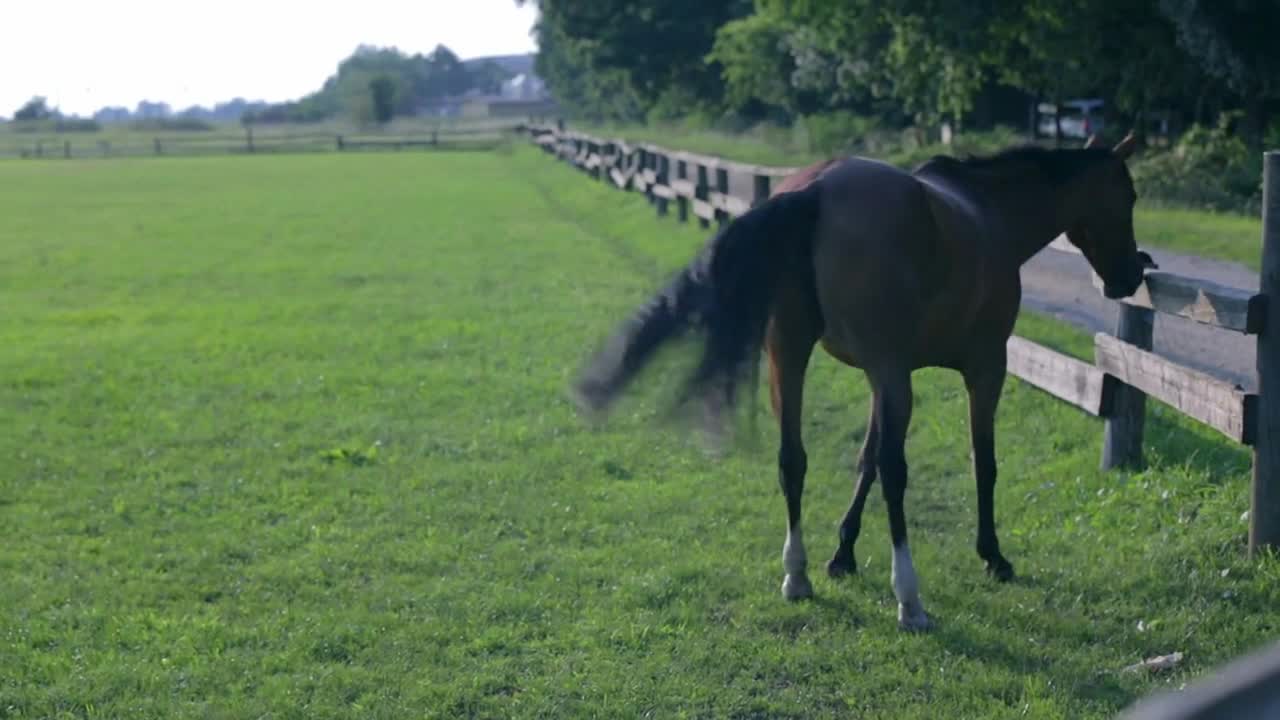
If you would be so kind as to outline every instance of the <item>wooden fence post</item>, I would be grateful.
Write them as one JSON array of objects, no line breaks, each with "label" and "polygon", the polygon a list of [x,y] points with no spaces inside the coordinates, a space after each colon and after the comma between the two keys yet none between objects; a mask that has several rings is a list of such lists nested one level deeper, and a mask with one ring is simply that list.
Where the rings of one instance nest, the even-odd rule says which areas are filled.
[{"label": "wooden fence post", "polygon": [[[725,168],[716,168],[716,189],[722,198],[728,197],[730,191],[729,182],[729,171]],[[731,219],[728,212],[722,208],[717,208],[715,212],[716,221],[719,227],[723,227],[728,224]]]},{"label": "wooden fence post", "polygon": [[162,155],[163,153],[161,141],[158,137],[153,139],[155,156]]},{"label": "wooden fence post", "polygon": [[340,152],[344,150],[344,137],[339,133],[336,137],[336,149]]},{"label": "wooden fence post", "polygon": [[248,153],[254,153],[255,149],[252,126],[246,126],[246,147]]},{"label": "wooden fence post", "polygon": [[69,140],[64,141],[64,158],[69,159],[71,158],[71,144]]},{"label": "wooden fence post", "polygon": [[[677,219],[681,222],[687,222],[689,217],[690,201],[684,194],[680,193],[676,197],[677,209]],[[677,160],[676,176],[678,180],[684,181],[688,181],[688,164],[686,160],[682,159]]]},{"label": "wooden fence post", "polygon": [[[670,158],[666,153],[654,155],[656,182],[660,186],[670,190]],[[667,215],[669,211],[669,201],[667,197],[663,196],[657,196],[655,205],[657,215],[661,217]]]},{"label": "wooden fence post", "polygon": [[[1118,468],[1137,468],[1141,466],[1145,419],[1145,394],[1135,388],[1118,382],[1112,400],[1110,415],[1106,418],[1101,464],[1103,471]],[[1154,311],[1119,302],[1119,316],[1115,335],[1118,339],[1144,350],[1151,350],[1153,345]]]},{"label": "wooden fence post", "polygon": [[37,141],[35,148],[35,153],[36,157],[43,157],[43,148],[42,141]]},{"label": "wooden fence post", "polygon": [[1256,340],[1257,353],[1256,366],[1258,385],[1258,400],[1254,449],[1249,545],[1251,555],[1263,548],[1280,549],[1280,152],[1272,151],[1264,154],[1263,241],[1259,293],[1265,298],[1264,313],[1265,317]]},{"label": "wooden fence post", "polygon": [[752,206],[754,207],[768,200],[771,193],[771,176],[760,174],[753,175],[753,187]]},{"label": "wooden fence post", "polygon": [[649,203],[656,206],[658,200],[653,191],[654,183],[649,183],[643,175],[652,169],[656,173],[657,166],[656,161],[657,156],[653,153],[643,147],[640,151],[640,156],[641,160],[638,172],[641,172],[641,178],[645,183],[645,196]]},{"label": "wooden fence post", "polygon": [[[710,190],[707,166],[700,161],[697,165],[697,172],[695,190],[695,195],[696,199],[705,202],[709,201],[709,194]],[[706,218],[699,216],[698,221],[699,227],[705,229],[710,227],[710,221]]]}]

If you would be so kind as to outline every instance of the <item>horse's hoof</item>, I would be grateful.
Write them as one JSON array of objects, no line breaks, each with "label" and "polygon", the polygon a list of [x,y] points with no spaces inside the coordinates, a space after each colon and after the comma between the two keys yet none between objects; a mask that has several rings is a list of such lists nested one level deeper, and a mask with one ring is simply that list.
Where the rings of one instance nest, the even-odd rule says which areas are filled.
[{"label": "horse's hoof", "polygon": [[813,597],[814,593],[813,588],[806,574],[802,572],[800,573],[792,573],[786,575],[782,584],[782,594],[785,599],[792,601],[807,599]]},{"label": "horse's hoof", "polygon": [[932,622],[921,606],[916,606],[913,609],[899,603],[898,620],[899,629],[906,632],[926,632],[932,628]]},{"label": "horse's hoof", "polygon": [[999,582],[1003,583],[1011,581],[1015,575],[1012,565],[1002,557],[994,559],[986,563],[986,570],[988,574]]},{"label": "horse's hoof", "polygon": [[853,575],[857,573],[856,564],[851,556],[848,558],[834,557],[827,563],[827,572],[830,578],[841,578],[849,575]]}]

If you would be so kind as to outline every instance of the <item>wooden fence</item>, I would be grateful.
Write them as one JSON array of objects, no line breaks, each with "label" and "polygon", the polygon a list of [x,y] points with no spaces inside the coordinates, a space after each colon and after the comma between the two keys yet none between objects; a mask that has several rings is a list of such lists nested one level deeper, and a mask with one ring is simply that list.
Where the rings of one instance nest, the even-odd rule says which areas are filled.
[{"label": "wooden fence", "polygon": [[[1137,294],[1121,302],[1116,334],[1096,334],[1094,363],[1086,362],[1014,335],[1008,342],[1008,369],[1014,376],[1105,421],[1101,465],[1105,469],[1141,466],[1146,398],[1151,397],[1249,447],[1254,454],[1249,546],[1251,554],[1262,548],[1280,548],[1280,312],[1267,313],[1268,298],[1280,295],[1280,153],[1265,154],[1264,220],[1261,285],[1258,293],[1164,272],[1150,272]],[[768,198],[775,183],[798,169],[752,165],[644,144],[598,138],[546,124],[522,127],[537,145],[612,187],[644,193],[661,217],[669,214],[673,203],[680,222],[695,217],[702,227],[723,224]],[[1248,392],[1234,384],[1151,353],[1155,313],[1166,313],[1231,332],[1257,335],[1257,392]],[[1060,237],[1051,245],[1057,249],[1078,252]]]},{"label": "wooden fence", "polygon": [[64,159],[83,158],[287,153],[379,150],[490,149],[510,139],[510,128],[454,128],[404,134],[307,132],[286,134],[273,133],[257,134],[250,127],[241,134],[192,132],[184,134],[171,133],[161,136],[148,136],[141,133],[104,139],[85,134],[53,139],[42,137],[27,139],[16,133],[0,138],[0,157],[8,156],[32,159]]}]

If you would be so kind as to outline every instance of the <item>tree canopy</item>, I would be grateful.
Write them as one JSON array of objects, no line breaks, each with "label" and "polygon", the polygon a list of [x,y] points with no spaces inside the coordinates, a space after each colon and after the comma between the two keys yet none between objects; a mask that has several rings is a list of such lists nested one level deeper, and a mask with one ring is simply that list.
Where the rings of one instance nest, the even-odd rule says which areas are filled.
[{"label": "tree canopy", "polygon": [[361,123],[386,122],[396,115],[411,115],[434,102],[476,90],[485,93],[496,93],[511,74],[496,63],[490,61],[469,66],[448,48],[442,45],[429,53],[409,55],[394,48],[361,46],[350,56],[339,63],[336,73],[328,78],[319,90],[296,101],[273,105],[252,111],[245,116],[246,122],[311,122],[342,115]]},{"label": "tree canopy", "polygon": [[539,5],[537,68],[559,100],[583,117],[638,121],[655,115],[705,114],[755,119],[844,111],[883,115],[919,125],[968,122],[983,116],[980,106],[1001,90],[1022,93],[1027,100],[1059,101],[1083,96],[1100,98],[1138,125],[1154,110],[1171,111],[1202,122],[1226,108],[1246,108],[1259,132],[1280,97],[1280,43],[1269,42],[1268,33],[1280,26],[1280,0],[753,0],[710,0],[699,4],[668,0],[602,0],[588,4],[563,0],[515,0]]}]

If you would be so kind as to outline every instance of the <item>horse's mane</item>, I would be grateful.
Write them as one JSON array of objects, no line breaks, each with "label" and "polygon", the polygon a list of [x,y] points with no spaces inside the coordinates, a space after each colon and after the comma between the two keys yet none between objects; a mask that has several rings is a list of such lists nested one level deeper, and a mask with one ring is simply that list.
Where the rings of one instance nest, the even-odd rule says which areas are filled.
[{"label": "horse's mane", "polygon": [[973,173],[1000,178],[1012,178],[1030,166],[1055,184],[1066,182],[1083,171],[1113,156],[1111,151],[1105,148],[1051,149],[1033,145],[1011,147],[990,155],[981,156],[971,155],[961,158],[942,155],[934,156],[916,168],[915,173],[932,172],[944,174]]}]

